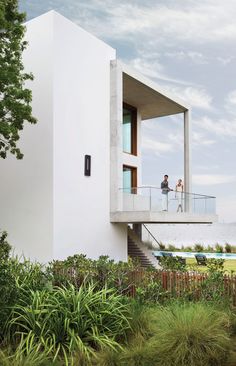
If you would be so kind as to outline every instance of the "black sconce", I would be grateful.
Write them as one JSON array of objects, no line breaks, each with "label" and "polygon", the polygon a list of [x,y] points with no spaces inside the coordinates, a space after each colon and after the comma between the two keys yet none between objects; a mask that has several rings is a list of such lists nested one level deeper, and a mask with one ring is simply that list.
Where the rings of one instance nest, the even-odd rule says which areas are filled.
[{"label": "black sconce", "polygon": [[91,176],[91,155],[85,155],[84,164],[84,175],[87,176]]}]

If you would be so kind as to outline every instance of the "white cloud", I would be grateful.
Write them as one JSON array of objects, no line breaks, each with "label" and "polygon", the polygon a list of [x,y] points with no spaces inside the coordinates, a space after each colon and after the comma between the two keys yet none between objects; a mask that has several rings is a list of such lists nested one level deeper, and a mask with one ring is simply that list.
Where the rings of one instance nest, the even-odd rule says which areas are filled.
[{"label": "white cloud", "polygon": [[200,88],[189,86],[185,87],[179,86],[174,86],[166,85],[165,88],[173,95],[179,96],[183,100],[189,104],[192,107],[198,108],[206,110],[213,110],[212,103],[213,97],[207,93],[207,92],[204,88]]},{"label": "white cloud", "polygon": [[225,109],[230,113],[236,115],[236,90],[231,91],[226,97],[225,100]]},{"label": "white cloud", "polygon": [[213,133],[221,137],[236,137],[236,119],[231,120],[221,119],[217,120],[217,119],[214,120],[209,117],[205,116],[204,117],[197,119],[196,118],[193,122],[195,126],[211,133],[211,136]]},{"label": "white cloud", "polygon": [[236,175],[231,175],[223,174],[225,175],[215,174],[194,174],[193,177],[193,184],[203,186],[213,185],[226,184],[235,183],[236,181]]},{"label": "white cloud", "polygon": [[139,57],[132,59],[132,61],[128,62],[129,65],[134,68],[139,72],[147,76],[147,77],[156,78],[163,78],[163,70],[164,68],[162,64],[156,59],[147,60],[147,59]]},{"label": "white cloud", "polygon": [[95,0],[87,2],[75,3],[73,6],[73,15],[74,21],[78,21],[86,23],[87,27],[94,30],[96,34],[107,37],[122,39],[135,35],[135,37],[141,35],[148,40],[152,34],[152,40],[155,36],[157,42],[164,42],[166,38],[174,40],[187,41],[196,44],[205,44],[209,41],[215,43],[221,41],[232,41],[236,40],[236,25],[234,17],[236,10],[236,4],[234,0],[227,0],[227,2],[223,2],[219,0],[207,0],[203,2],[191,1],[180,1],[169,6],[162,3],[156,3],[152,4],[148,3],[138,4],[133,1],[132,3],[125,1]]},{"label": "white cloud", "polygon": [[173,152],[175,147],[174,146],[173,144],[166,142],[162,142],[146,137],[144,137],[142,143],[142,149],[144,149],[149,152],[158,156],[162,155],[164,153]]},{"label": "white cloud", "polygon": [[229,103],[234,104],[232,105],[236,105],[236,90],[233,91],[232,91],[228,94],[228,98],[227,98]]},{"label": "white cloud", "polygon": [[229,65],[234,59],[235,61],[235,57],[234,56],[224,57],[219,56],[215,59],[218,59],[216,60],[220,62],[218,63],[220,63],[224,66]]},{"label": "white cloud", "polygon": [[208,64],[209,62],[210,61],[208,56],[202,54],[202,53],[195,51],[173,51],[169,52],[165,52],[164,55],[172,59],[174,59],[173,58],[181,61],[186,59],[191,61],[194,63],[201,65]]},{"label": "white cloud", "polygon": [[150,78],[156,79],[177,84],[186,86],[188,85],[193,86],[193,83],[189,82],[189,81],[171,77],[166,73],[166,69],[162,61],[161,60],[161,55],[156,53],[157,52],[150,52],[146,55],[146,51],[138,50],[138,57],[134,58],[130,60],[126,60],[126,63],[130,66],[135,69],[142,74]]},{"label": "white cloud", "polygon": [[212,145],[216,143],[216,140],[211,139],[207,138],[205,134],[194,131],[192,134],[193,142],[194,146],[208,146]]}]

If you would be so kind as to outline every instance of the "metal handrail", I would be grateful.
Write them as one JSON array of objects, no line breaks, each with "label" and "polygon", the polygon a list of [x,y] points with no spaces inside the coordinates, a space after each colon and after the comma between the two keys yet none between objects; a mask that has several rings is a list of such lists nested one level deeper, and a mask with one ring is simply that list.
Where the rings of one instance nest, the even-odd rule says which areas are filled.
[{"label": "metal handrail", "polygon": [[141,225],[144,227],[154,240],[159,246],[160,248],[160,243],[158,241],[146,226],[147,225],[143,224]]},{"label": "metal handrail", "polygon": [[[127,187],[119,188],[119,190],[124,190],[122,191],[129,189],[132,191],[132,190],[143,189],[153,189],[162,190],[162,188],[154,186],[140,186],[136,187]],[[215,199],[217,197],[213,196],[205,195],[196,193],[192,193],[184,191],[180,192],[181,193],[189,195],[200,196],[200,197],[211,198]],[[173,188],[172,192],[178,192],[174,189]]]}]

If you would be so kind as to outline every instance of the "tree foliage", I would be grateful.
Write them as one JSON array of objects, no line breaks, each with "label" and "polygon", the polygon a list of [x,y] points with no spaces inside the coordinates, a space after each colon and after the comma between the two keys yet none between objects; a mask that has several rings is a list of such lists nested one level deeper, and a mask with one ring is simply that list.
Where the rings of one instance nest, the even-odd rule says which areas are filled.
[{"label": "tree foliage", "polygon": [[0,0],[0,158],[6,158],[8,152],[13,154],[20,160],[23,156],[17,144],[20,136],[19,132],[23,129],[25,121],[32,123],[36,123],[36,119],[32,115],[32,109],[30,104],[32,99],[32,94],[30,90],[25,87],[25,81],[34,79],[31,73],[24,73],[22,58],[22,54],[28,43],[23,39],[25,31],[23,23],[25,19],[25,14],[18,11],[18,0]]}]

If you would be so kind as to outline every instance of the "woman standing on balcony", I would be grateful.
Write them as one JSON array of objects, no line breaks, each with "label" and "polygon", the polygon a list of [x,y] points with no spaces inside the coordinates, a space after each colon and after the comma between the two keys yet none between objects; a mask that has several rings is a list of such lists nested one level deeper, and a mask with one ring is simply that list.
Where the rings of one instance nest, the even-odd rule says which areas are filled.
[{"label": "woman standing on balcony", "polygon": [[178,204],[177,211],[178,213],[180,209],[182,213],[183,212],[183,208],[182,204],[183,200],[183,195],[184,187],[182,179],[178,179],[178,181],[176,185],[175,194],[175,199],[176,197]]}]

